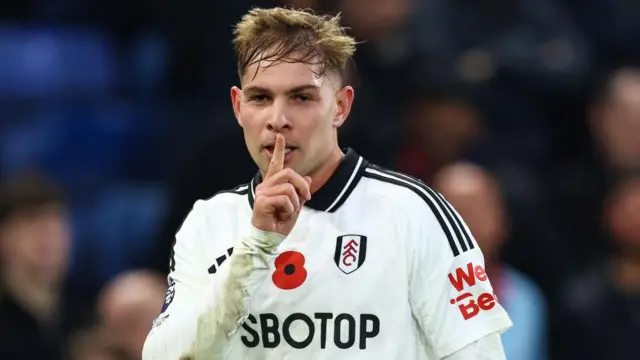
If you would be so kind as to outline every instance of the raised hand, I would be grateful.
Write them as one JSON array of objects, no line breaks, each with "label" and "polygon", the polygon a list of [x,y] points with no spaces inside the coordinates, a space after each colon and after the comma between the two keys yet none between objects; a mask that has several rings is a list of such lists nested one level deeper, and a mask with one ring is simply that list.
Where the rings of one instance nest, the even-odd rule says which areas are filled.
[{"label": "raised hand", "polygon": [[311,198],[310,186],[311,178],[302,176],[289,168],[284,168],[285,149],[286,143],[283,135],[277,134],[273,153],[269,167],[262,183],[256,187],[252,219],[253,226],[260,230],[278,233],[287,236],[291,231],[305,202]]}]

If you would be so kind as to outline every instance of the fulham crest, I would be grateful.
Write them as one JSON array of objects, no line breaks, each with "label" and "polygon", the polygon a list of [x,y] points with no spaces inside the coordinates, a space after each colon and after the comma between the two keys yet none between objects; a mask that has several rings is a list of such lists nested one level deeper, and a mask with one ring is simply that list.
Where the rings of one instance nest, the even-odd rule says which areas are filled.
[{"label": "fulham crest", "polygon": [[334,260],[339,269],[346,274],[349,274],[361,267],[365,260],[366,256],[367,237],[360,235],[342,235],[337,238]]}]

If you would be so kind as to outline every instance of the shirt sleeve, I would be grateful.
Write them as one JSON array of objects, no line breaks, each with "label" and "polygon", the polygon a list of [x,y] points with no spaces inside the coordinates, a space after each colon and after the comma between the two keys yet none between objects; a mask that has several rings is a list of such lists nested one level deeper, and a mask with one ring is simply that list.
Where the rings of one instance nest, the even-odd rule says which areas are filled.
[{"label": "shirt sleeve", "polygon": [[176,360],[190,348],[196,336],[198,318],[214,300],[213,290],[209,293],[205,291],[208,284],[207,274],[199,263],[198,249],[200,248],[204,221],[202,212],[197,203],[185,220],[177,234],[171,255],[167,294],[160,314],[156,319],[144,345],[142,356],[143,360]]},{"label": "shirt sleeve", "polygon": [[[196,204],[177,235],[170,263],[169,288],[161,314],[155,321],[143,348],[143,360],[167,360],[213,358],[221,358],[233,351],[232,337],[245,321],[250,312],[250,298],[262,285],[269,274],[268,262],[274,250],[284,237],[278,234],[261,231],[251,226],[245,235],[234,242],[233,252],[227,261],[224,278],[214,282],[209,281],[206,262],[200,255],[205,244],[204,239],[212,239],[212,234],[206,233],[204,210]],[[223,215],[218,213],[214,221],[222,221]]]},{"label": "shirt sleeve", "polygon": [[446,360],[506,360],[506,357],[504,349],[502,345],[500,334],[496,333],[493,333],[482,338],[468,345],[448,356],[443,359]]},{"label": "shirt sleeve", "polygon": [[485,271],[484,257],[468,228],[455,209],[438,193],[431,189],[424,201],[415,207],[412,217],[409,255],[410,299],[413,314],[430,345],[441,359],[490,334],[507,330],[512,324],[506,312],[499,303]]}]

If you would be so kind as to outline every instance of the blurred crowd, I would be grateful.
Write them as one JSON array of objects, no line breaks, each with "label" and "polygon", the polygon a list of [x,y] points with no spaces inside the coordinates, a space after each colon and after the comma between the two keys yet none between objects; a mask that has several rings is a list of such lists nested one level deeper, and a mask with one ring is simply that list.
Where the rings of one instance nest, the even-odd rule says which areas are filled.
[{"label": "blurred crowd", "polygon": [[494,289],[516,325],[502,337],[509,360],[628,360],[640,358],[640,56],[640,2],[625,0],[432,0],[153,1],[8,0],[0,6],[0,359],[140,360],[141,345],[164,301],[169,255],[175,232],[195,201],[249,180],[255,170],[231,111],[228,88],[238,83],[230,40],[233,25],[252,6],[288,5],[342,14],[345,24],[361,43],[349,72],[349,81],[356,89],[355,109],[340,135],[342,146],[353,148],[374,163],[418,176],[449,199],[465,219],[484,252]]}]

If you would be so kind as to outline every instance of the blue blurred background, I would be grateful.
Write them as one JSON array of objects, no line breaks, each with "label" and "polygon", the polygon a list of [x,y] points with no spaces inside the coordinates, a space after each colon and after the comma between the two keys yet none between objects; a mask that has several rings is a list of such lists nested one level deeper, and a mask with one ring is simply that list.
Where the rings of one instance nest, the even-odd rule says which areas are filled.
[{"label": "blue blurred background", "polygon": [[232,27],[251,6],[293,5],[333,13],[341,12],[351,34],[361,41],[350,76],[357,95],[351,118],[341,131],[341,145],[352,147],[372,162],[417,176],[445,194],[465,217],[486,254],[490,275],[516,326],[504,338],[510,359],[591,359],[621,360],[640,359],[640,176],[640,2],[624,0],[438,0],[158,1],[11,0],[0,3],[0,179],[6,184],[4,193],[38,193],[55,184],[65,195],[64,200],[49,200],[71,210],[56,220],[71,226],[63,235],[71,244],[67,258],[59,260],[63,279],[51,290],[65,299],[47,309],[56,321],[48,321],[29,302],[29,290],[12,288],[20,261],[6,261],[17,248],[17,236],[33,239],[39,236],[12,233],[21,212],[1,214],[3,294],[0,300],[0,359],[139,359],[139,347],[163,301],[169,254],[174,234],[195,201],[247,181],[255,171],[230,108],[229,88],[238,82],[231,44]]}]

